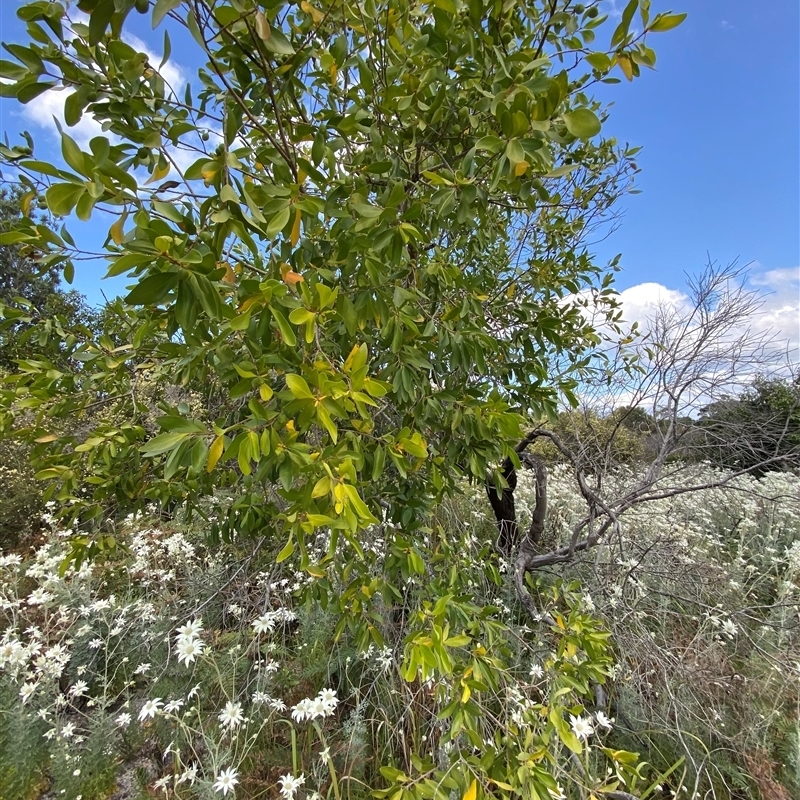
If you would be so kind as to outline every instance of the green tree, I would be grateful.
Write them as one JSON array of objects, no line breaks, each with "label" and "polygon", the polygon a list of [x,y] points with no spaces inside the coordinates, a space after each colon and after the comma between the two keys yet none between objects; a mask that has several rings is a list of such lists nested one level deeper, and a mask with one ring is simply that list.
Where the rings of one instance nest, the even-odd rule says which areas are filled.
[{"label": "green tree", "polygon": [[[65,291],[61,284],[61,271],[57,264],[41,265],[36,257],[38,252],[34,246],[9,243],[0,245],[0,315],[6,319],[0,323],[0,370],[15,371],[17,360],[30,357],[38,352],[57,362],[63,357],[62,344],[58,337],[47,334],[47,327],[52,330],[54,325],[66,335],[69,330],[97,329],[99,322],[98,313],[88,305],[84,296],[74,289]],[[8,230],[21,218],[23,206],[30,206],[30,200],[17,185],[0,189],[0,232],[6,231],[12,239],[15,235]],[[37,329],[37,323],[48,321],[42,329]],[[49,221],[44,219],[41,227],[49,226]]]},{"label": "green tree", "polygon": [[[152,26],[164,28],[164,64],[175,37],[196,47],[206,63],[187,87],[168,86],[159,67],[124,40],[125,17],[150,5],[132,0],[80,0],[89,20],[71,18],[60,3],[28,2],[20,10],[31,42],[7,46],[16,62],[2,61],[3,94],[26,103],[53,87],[64,87],[67,126],[90,114],[115,138],[95,137],[86,150],[62,132],[63,166],[37,161],[30,144],[0,148],[0,156],[54,215],[88,219],[101,210],[113,218],[108,235],[109,275],[131,274],[132,285],[112,336],[70,340],[66,348],[80,369],[58,368],[44,359],[25,364],[3,396],[4,426],[34,440],[39,476],[88,533],[75,539],[76,559],[110,542],[87,526],[109,503],[178,502],[198,514],[219,503],[208,528],[214,537],[254,537],[313,578],[305,599],[334,608],[361,648],[380,638],[386,609],[402,604],[408,579],[436,571],[407,641],[403,673],[408,681],[457,673],[463,681],[454,700],[452,726],[479,741],[479,712],[469,695],[488,690],[498,663],[481,647],[454,663],[451,650],[484,635],[493,640],[491,614],[454,601],[465,589],[427,528],[436,500],[460,490],[464,477],[482,483],[506,459],[519,464],[517,447],[529,422],[555,416],[559,396],[572,401],[601,338],[591,320],[619,320],[612,280],[616,264],[597,265],[586,243],[632,183],[636,151],[601,133],[608,111],[590,95],[594,84],[633,78],[656,62],[647,35],[677,26],[685,15],[650,14],[650,2],[631,0],[605,45],[600,3],[373,0],[356,2],[156,0]],[[183,401],[161,403],[160,432],[151,436],[136,392],[141,377],[207,392],[204,409]],[[4,241],[34,245],[67,272],[78,249],[66,230],[49,235],[25,219]],[[79,416],[107,404],[109,417],[80,436],[58,434],[54,419]],[[548,734],[576,753],[582,750],[559,699],[548,717]],[[526,792],[546,799],[556,783],[544,768]],[[385,556],[361,546],[370,529],[381,524]],[[602,676],[595,660],[576,684],[585,695]],[[465,773],[452,788],[475,796],[475,781]],[[448,635],[471,619],[472,636]]]},{"label": "green tree", "polygon": [[800,468],[800,375],[793,379],[770,378],[757,378],[750,389],[738,396],[722,399],[706,406],[695,426],[692,438],[695,457],[723,468],[750,471],[760,476],[769,471],[786,469],[796,471]]}]

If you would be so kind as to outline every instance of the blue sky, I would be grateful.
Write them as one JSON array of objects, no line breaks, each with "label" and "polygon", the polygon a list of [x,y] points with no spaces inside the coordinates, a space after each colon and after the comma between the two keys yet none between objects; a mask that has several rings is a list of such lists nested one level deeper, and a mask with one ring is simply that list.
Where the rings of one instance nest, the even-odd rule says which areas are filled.
[{"label": "blue sky", "polygon": [[[800,342],[800,38],[800,4],[795,0],[685,0],[672,8],[690,13],[687,20],[675,31],[651,36],[649,43],[658,53],[657,71],[644,70],[640,80],[602,88],[602,98],[615,103],[605,131],[644,148],[638,159],[642,172],[636,181],[643,193],[625,198],[619,209],[625,214],[617,231],[594,248],[602,259],[621,252],[623,269],[616,281],[633,319],[646,312],[660,292],[677,298],[685,287],[685,273],[698,273],[708,258],[723,263],[751,264],[751,285],[765,296],[765,314],[762,324],[776,327],[796,345]],[[24,110],[7,100],[0,101],[0,128],[11,137],[26,127],[43,146],[53,147],[57,142],[48,107],[38,101]],[[95,302],[121,291],[125,281],[101,282],[103,265],[83,264],[76,269],[75,286]],[[25,37],[11,10],[20,3],[3,0],[0,15],[0,39],[15,41]],[[79,241],[96,250],[102,241],[93,225],[71,221],[70,228]],[[161,32],[152,33],[144,17],[136,19],[133,31],[154,52],[161,53]],[[191,66],[180,62],[182,48],[173,43],[173,58],[188,76]],[[612,14],[623,6],[623,0],[606,3]],[[654,11],[670,8],[655,0]]]}]

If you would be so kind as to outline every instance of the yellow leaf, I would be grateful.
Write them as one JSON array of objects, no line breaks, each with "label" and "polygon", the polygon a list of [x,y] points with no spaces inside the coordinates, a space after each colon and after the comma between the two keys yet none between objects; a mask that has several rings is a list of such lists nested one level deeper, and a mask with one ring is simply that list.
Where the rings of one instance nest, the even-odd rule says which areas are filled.
[{"label": "yellow leaf", "polygon": [[214,179],[218,171],[218,166],[215,164],[210,167],[206,167],[201,170],[201,175],[203,179],[206,186],[209,186]]},{"label": "yellow leaf", "polygon": [[172,167],[168,161],[163,167],[157,165],[150,177],[146,182],[146,184],[150,184],[156,181],[161,180],[168,175]]},{"label": "yellow leaf", "polygon": [[529,166],[530,166],[528,162],[523,160],[517,163],[514,170],[515,176],[519,176],[524,174],[528,170]]},{"label": "yellow leaf", "polygon": [[300,5],[301,9],[312,16],[312,18],[315,24],[318,24],[322,22],[324,18],[324,14],[313,6],[307,0],[303,0]]},{"label": "yellow leaf", "polygon": [[30,208],[32,201],[36,196],[36,192],[27,192],[22,196],[20,200],[20,204],[21,212],[23,216],[29,216]]},{"label": "yellow leaf", "polygon": [[295,213],[295,217],[290,236],[290,240],[292,247],[296,246],[300,236],[301,210],[298,208]]},{"label": "yellow leaf", "polygon": [[298,283],[304,281],[303,276],[291,270],[290,270],[282,275],[283,281],[288,285],[293,286]]},{"label": "yellow leaf", "polygon": [[264,300],[263,295],[259,294],[257,295],[253,295],[247,298],[242,302],[238,308],[238,311],[242,314],[252,307],[257,304],[263,304]]},{"label": "yellow leaf", "polygon": [[124,226],[127,216],[127,211],[109,228],[109,233],[113,242],[118,245],[122,244],[124,233]]},{"label": "yellow leaf", "polygon": [[259,10],[257,10],[255,16],[255,27],[257,33],[262,40],[268,40],[271,36],[271,30],[268,22],[264,14]]},{"label": "yellow leaf", "polygon": [[621,54],[617,56],[617,62],[628,81],[632,81],[633,77],[632,64],[630,59],[627,55]]},{"label": "yellow leaf", "polygon": [[261,398],[264,402],[268,402],[272,397],[274,393],[271,387],[266,384],[261,384],[259,387],[259,393]]},{"label": "yellow leaf", "polygon": [[236,275],[233,270],[231,266],[228,262],[218,262],[218,268],[226,267],[226,274],[222,277],[222,281],[230,285],[234,285],[236,282]]},{"label": "yellow leaf", "polygon": [[210,473],[214,468],[223,452],[224,446],[224,436],[218,436],[209,448],[208,460],[207,462],[206,471]]},{"label": "yellow leaf", "polygon": [[476,800],[477,794],[477,782],[474,778],[469,787],[464,794],[462,800]]},{"label": "yellow leaf", "polygon": [[293,540],[293,536],[291,534],[286,544],[276,558],[276,562],[280,563],[290,557],[294,551],[295,548]]},{"label": "yellow leaf", "polygon": [[59,437],[53,434],[48,434],[35,439],[35,443],[46,443],[54,441]]}]

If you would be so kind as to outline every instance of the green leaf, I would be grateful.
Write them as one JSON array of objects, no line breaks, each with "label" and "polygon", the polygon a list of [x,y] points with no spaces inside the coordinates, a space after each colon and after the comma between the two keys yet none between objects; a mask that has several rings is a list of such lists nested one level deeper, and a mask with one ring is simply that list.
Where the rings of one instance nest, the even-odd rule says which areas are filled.
[{"label": "green leaf", "polygon": [[517,139],[513,139],[508,142],[505,153],[507,158],[514,164],[521,162],[525,160],[525,153],[520,143]]},{"label": "green leaf", "polygon": [[673,29],[679,26],[687,17],[687,13],[681,13],[677,14],[658,14],[648,29],[649,32],[665,32]]},{"label": "green leaf", "polygon": [[289,321],[296,325],[301,325],[310,320],[314,320],[317,316],[314,312],[304,308],[296,308],[289,315]]},{"label": "green leaf", "polygon": [[162,59],[159,65],[159,69],[160,71],[169,60],[171,53],[171,42],[167,28],[164,32],[163,53]]},{"label": "green leaf", "polygon": [[275,238],[285,227],[289,221],[291,208],[288,204],[287,206],[274,215],[267,225],[265,231],[268,238]]},{"label": "green leaf", "polygon": [[294,536],[290,535],[289,539],[276,558],[276,563],[280,563],[284,561],[290,557],[294,553],[295,547],[293,537]]},{"label": "green leaf", "polygon": [[316,408],[317,420],[322,427],[324,427],[329,434],[334,444],[336,444],[338,440],[338,430],[329,413],[322,403]]},{"label": "green leaf", "polygon": [[19,102],[26,104],[32,101],[49,89],[55,88],[57,84],[53,82],[28,82],[30,83],[20,84],[17,88],[16,96]]},{"label": "green leaf", "polygon": [[156,421],[164,431],[175,432],[198,433],[206,433],[207,429],[205,425],[195,420],[179,416],[164,416],[156,418]]},{"label": "green leaf", "polygon": [[66,123],[69,127],[73,127],[79,123],[82,116],[84,103],[80,92],[75,91],[67,96],[64,103],[64,118]]},{"label": "green leaf", "polygon": [[292,394],[297,399],[309,399],[314,400],[315,398],[306,381],[301,376],[289,373],[285,378],[287,387]]},{"label": "green leaf", "polygon": [[585,59],[593,68],[602,72],[610,69],[612,63],[611,60],[607,54],[600,52],[592,53],[585,57]]},{"label": "green leaf", "polygon": [[358,215],[367,219],[375,219],[381,215],[384,209],[365,203],[353,202],[352,206]]},{"label": "green leaf", "polygon": [[105,277],[113,277],[127,272],[134,268],[148,263],[152,263],[153,257],[152,255],[133,253],[129,253],[116,258],[110,266]]},{"label": "green leaf", "polygon": [[154,273],[140,281],[123,300],[128,305],[153,305],[161,301],[168,293],[171,288],[177,284],[179,277],[177,272]]},{"label": "green leaf", "polygon": [[639,5],[639,0],[631,0],[622,12],[621,21],[613,33],[610,46],[614,48],[623,43],[628,35],[632,19]]},{"label": "green leaf", "polygon": [[86,177],[88,174],[85,168],[84,155],[75,141],[63,131],[61,135],[62,141],[62,153],[65,161],[73,170]]},{"label": "green leaf", "polygon": [[176,8],[181,4],[182,0],[156,0],[152,16],[152,26],[154,30],[163,20],[170,11]]},{"label": "green leaf", "polygon": [[269,306],[270,310],[277,324],[284,342],[289,346],[294,347],[297,343],[296,334],[282,313],[272,306]]},{"label": "green leaf", "polygon": [[601,124],[599,119],[591,110],[584,108],[580,108],[564,114],[563,119],[568,131],[574,136],[584,140],[589,139],[601,131]]},{"label": "green leaf", "polygon": [[284,34],[278,28],[271,28],[269,39],[263,40],[264,47],[271,52],[277,55],[294,55],[296,51]]},{"label": "green leaf", "polygon": [[45,198],[49,209],[55,216],[65,216],[69,215],[86,189],[83,184],[62,183],[50,186],[45,193]]},{"label": "green leaf", "polygon": [[220,195],[220,200],[224,202],[232,202],[238,205],[241,202],[239,196],[230,184],[226,184],[221,188]]},{"label": "green leaf", "polygon": [[427,457],[427,449],[424,442],[418,434],[416,434],[411,438],[404,438],[400,439],[399,444],[405,452],[414,457],[423,459]]},{"label": "green leaf", "polygon": [[171,450],[191,434],[184,432],[170,432],[156,436],[140,448],[140,452],[148,456],[155,456]]}]

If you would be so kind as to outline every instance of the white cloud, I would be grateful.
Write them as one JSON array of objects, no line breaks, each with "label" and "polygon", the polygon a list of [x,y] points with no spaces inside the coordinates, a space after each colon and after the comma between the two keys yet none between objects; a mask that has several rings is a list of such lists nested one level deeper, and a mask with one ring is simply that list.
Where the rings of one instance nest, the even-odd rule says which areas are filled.
[{"label": "white cloud", "polygon": [[[746,287],[756,293],[760,302],[760,307],[748,321],[747,325],[754,333],[771,332],[775,338],[775,344],[784,344],[787,351],[794,354],[795,360],[800,349],[800,267],[762,270],[757,263],[749,274]],[[678,312],[689,312],[691,300],[688,295],[680,291],[655,282],[646,282],[623,290],[620,294],[624,317],[627,323],[638,322],[640,329],[646,331],[659,305],[663,304]]]},{"label": "white cloud", "polygon": [[[104,135],[117,142],[113,135],[103,132],[101,124],[88,114],[84,114],[76,126],[68,127],[64,119],[64,101],[73,92],[69,88],[47,91],[21,109],[21,116],[36,126],[60,140],[55,120],[72,136],[83,149],[87,149],[89,141],[95,136]],[[174,61],[169,61],[158,71],[175,94],[179,96],[187,83],[186,70]],[[162,58],[141,39],[131,34],[125,34],[121,38],[137,51],[145,53],[151,65],[156,69]]]},{"label": "white cloud", "polygon": [[800,346],[800,266],[776,269],[751,274],[749,284],[758,291],[763,303],[761,310],[754,321],[754,327],[758,330],[771,330],[777,334],[779,339],[786,341],[788,349],[796,354]]}]

